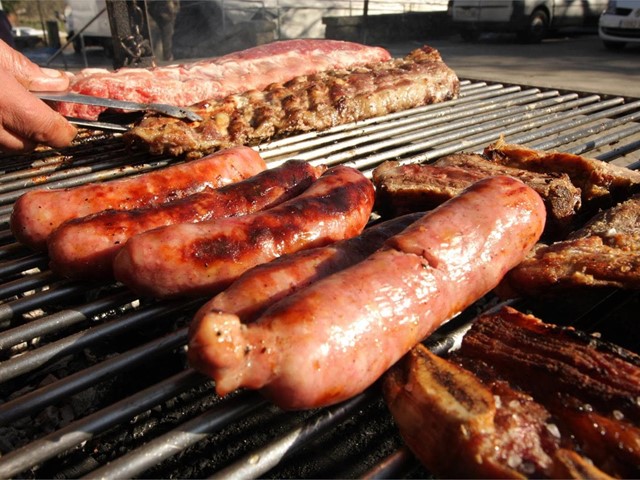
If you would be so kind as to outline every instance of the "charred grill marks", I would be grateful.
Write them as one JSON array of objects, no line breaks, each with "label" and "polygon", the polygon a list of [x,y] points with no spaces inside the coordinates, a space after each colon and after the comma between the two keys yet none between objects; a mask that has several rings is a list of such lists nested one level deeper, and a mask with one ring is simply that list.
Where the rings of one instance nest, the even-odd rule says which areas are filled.
[{"label": "charred grill marks", "polygon": [[154,153],[169,152],[173,154],[188,152],[204,152],[241,144],[254,144],[278,135],[315,130],[323,130],[335,125],[361,120],[430,103],[440,102],[458,96],[459,82],[454,72],[445,65],[436,50],[424,46],[403,59],[398,59],[349,70],[334,70],[296,78],[283,84],[274,83],[262,91],[252,91],[230,96],[223,100],[199,104],[195,109],[205,120],[191,124],[173,119],[149,116],[126,135],[131,142],[143,141]]}]

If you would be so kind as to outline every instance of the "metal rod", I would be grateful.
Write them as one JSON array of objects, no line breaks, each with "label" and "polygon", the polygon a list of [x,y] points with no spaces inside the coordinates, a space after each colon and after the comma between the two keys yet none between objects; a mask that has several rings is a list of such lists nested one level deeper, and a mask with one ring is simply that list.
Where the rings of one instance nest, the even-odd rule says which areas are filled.
[{"label": "metal rod", "polygon": [[185,370],[157,384],[142,390],[135,394],[112,404],[41,438],[37,439],[25,446],[8,453],[0,457],[0,478],[11,478],[24,471],[73,447],[89,440],[101,432],[123,422],[163,401],[204,381],[203,377],[192,370]]}]

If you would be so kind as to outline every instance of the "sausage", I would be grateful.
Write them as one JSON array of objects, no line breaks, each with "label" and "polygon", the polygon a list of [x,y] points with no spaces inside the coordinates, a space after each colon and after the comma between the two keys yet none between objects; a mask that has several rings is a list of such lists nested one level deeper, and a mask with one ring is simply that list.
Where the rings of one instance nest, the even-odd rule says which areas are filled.
[{"label": "sausage", "polygon": [[273,305],[252,324],[241,324],[237,315],[219,312],[204,313],[190,328],[188,353],[191,366],[215,379],[217,393],[223,395],[241,387],[258,389],[282,409],[314,408],[340,402],[361,392],[373,383],[398,359],[447,320],[493,289],[507,271],[521,261],[543,232],[546,214],[542,200],[537,193],[516,179],[502,176],[479,181],[457,196],[429,212],[402,232],[386,241],[383,247],[360,263],[322,279]]},{"label": "sausage", "polygon": [[301,195],[270,209],[245,216],[191,224],[181,224],[158,228],[132,237],[114,259],[114,277],[138,293],[161,298],[198,295],[212,295],[224,289],[248,269],[288,253],[324,245],[360,234],[369,219],[374,199],[373,184],[360,172],[353,167],[337,166],[328,170]]},{"label": "sausage", "polygon": [[361,261],[380,247],[386,239],[399,232],[421,217],[424,213],[413,213],[383,222],[366,229],[360,235],[325,246],[301,251],[280,257],[270,262],[256,266],[244,273],[226,289],[217,295],[200,309],[199,315],[203,316],[207,311],[219,311],[236,314],[242,322],[246,323],[254,320],[270,306],[283,298],[328,275]]},{"label": "sausage", "polygon": [[86,216],[107,209],[127,210],[163,204],[211,188],[215,188],[247,178],[266,169],[266,163],[257,152],[248,147],[238,147],[217,152],[201,159],[122,179],[101,183],[95,183],[64,189],[42,189],[29,191],[18,198],[14,206],[10,221],[11,230],[17,240],[35,250],[47,250],[46,242],[50,234],[65,221]]},{"label": "sausage", "polygon": [[244,215],[274,206],[300,194],[324,171],[326,167],[315,167],[303,160],[291,160],[276,168],[266,170],[247,179],[212,190],[203,191],[163,205],[131,210],[108,210],[84,217],[67,221],[52,233],[48,241],[51,270],[68,278],[97,279],[111,278],[113,274],[112,265],[115,256],[129,238],[137,234],[162,226],[188,222],[192,223],[232,216]]}]

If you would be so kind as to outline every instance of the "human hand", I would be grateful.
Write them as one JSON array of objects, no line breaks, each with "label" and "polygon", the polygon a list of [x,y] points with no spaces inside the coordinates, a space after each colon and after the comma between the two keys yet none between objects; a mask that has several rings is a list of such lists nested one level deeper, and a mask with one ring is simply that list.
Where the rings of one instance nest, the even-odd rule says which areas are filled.
[{"label": "human hand", "polygon": [[40,67],[0,40],[0,152],[17,152],[31,150],[38,144],[45,144],[54,147],[63,147],[69,145],[78,131],[61,115],[44,103],[29,91],[65,91],[69,85],[69,77],[61,71]]}]

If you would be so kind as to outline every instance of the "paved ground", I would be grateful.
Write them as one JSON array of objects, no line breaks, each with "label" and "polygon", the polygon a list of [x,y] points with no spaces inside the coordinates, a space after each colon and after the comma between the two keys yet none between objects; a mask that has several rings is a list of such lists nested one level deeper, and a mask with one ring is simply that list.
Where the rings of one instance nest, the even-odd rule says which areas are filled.
[{"label": "paved ground", "polygon": [[[611,52],[605,49],[596,34],[576,34],[548,39],[537,45],[520,44],[511,35],[484,35],[477,43],[466,43],[457,37],[426,41],[430,45],[439,49],[446,62],[463,78],[497,81],[579,91],[597,92],[640,98],[640,45],[628,46],[620,52]],[[400,55],[419,45],[417,41],[386,46],[396,55]]]},{"label": "paved ground", "polygon": [[[604,48],[596,34],[573,34],[548,39],[539,44],[531,45],[519,44],[512,35],[484,35],[477,43],[464,43],[458,36],[442,39],[428,40],[424,42],[438,48],[447,63],[463,78],[513,83],[579,91],[596,92],[640,98],[640,45],[628,46],[620,52],[610,52]],[[101,49],[89,49],[86,58],[69,50],[54,60],[49,66],[75,71],[85,66],[97,66],[112,67],[111,60],[105,57]],[[400,56],[421,45],[421,42],[405,42],[397,44],[385,45],[395,56]],[[40,49],[26,53],[39,64],[45,64],[52,56],[53,50]]]}]

